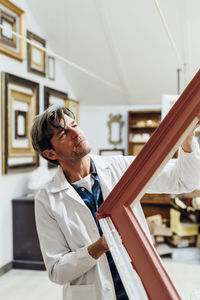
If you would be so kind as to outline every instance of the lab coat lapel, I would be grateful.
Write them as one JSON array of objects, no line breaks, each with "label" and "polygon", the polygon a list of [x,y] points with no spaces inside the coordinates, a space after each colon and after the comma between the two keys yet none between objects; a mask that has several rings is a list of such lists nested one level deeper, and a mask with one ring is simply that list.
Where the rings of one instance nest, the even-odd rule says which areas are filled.
[{"label": "lab coat lapel", "polygon": [[78,202],[85,207],[87,207],[82,199],[79,195],[67,180],[65,176],[61,167],[59,166],[58,168],[51,184],[50,191],[54,193],[57,192],[61,192],[61,191],[67,194],[67,196],[74,200]]},{"label": "lab coat lapel", "polygon": [[[104,200],[105,200],[111,191],[112,189],[112,179],[110,167],[111,161],[102,159],[100,156],[91,155],[92,160],[94,161],[98,176],[99,176],[100,182]],[[69,197],[78,202],[85,207],[87,207],[84,202],[78,194],[67,180],[63,172],[61,167],[59,166],[51,185],[51,192],[56,192],[65,191],[65,192],[68,196]]]},{"label": "lab coat lapel", "polygon": [[112,179],[110,167],[110,162],[104,160],[100,157],[91,155],[92,160],[94,161],[98,176],[100,180],[101,188],[103,195],[104,201],[112,190]]}]

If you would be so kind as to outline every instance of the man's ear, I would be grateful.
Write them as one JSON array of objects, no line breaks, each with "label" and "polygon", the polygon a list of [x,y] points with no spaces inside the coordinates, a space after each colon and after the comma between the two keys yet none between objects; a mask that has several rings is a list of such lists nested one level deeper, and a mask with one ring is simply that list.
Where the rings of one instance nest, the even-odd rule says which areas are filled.
[{"label": "man's ear", "polygon": [[42,153],[45,158],[52,160],[56,160],[57,159],[57,155],[55,151],[52,149],[45,149]]}]

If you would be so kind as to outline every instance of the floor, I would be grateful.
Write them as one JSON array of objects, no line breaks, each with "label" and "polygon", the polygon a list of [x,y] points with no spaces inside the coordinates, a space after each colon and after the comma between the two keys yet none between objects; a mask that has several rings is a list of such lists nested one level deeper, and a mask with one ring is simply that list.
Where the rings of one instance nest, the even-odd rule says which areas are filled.
[{"label": "floor", "polygon": [[[20,270],[14,269],[0,277],[0,300],[7,300],[62,300],[62,287],[50,282],[45,271]],[[172,258],[164,258],[163,262],[183,300],[200,300],[200,250],[195,248],[184,248],[182,249],[174,249]]]}]

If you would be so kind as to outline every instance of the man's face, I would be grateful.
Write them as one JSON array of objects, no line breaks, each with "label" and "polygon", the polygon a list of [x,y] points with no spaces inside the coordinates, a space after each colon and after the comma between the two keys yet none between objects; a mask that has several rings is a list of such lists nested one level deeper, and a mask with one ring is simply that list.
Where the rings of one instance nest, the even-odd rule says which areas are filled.
[{"label": "man's face", "polygon": [[91,147],[89,145],[83,132],[78,126],[75,120],[66,115],[64,117],[65,121],[65,125],[63,120],[61,120],[59,124],[60,128],[53,128],[53,136],[51,139],[51,143],[53,147],[56,154],[56,159],[60,162],[58,163],[67,162],[74,162],[78,160],[86,155],[91,151]]}]

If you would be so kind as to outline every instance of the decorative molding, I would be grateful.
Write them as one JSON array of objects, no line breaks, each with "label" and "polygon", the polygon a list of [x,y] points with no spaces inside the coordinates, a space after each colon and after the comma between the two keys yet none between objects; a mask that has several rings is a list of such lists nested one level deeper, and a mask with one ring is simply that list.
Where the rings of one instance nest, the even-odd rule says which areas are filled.
[{"label": "decorative molding", "polygon": [[[175,288],[161,262],[154,248],[144,232],[133,212],[132,208],[141,198],[156,175],[172,156],[198,121],[197,115],[200,111],[200,69],[198,72],[154,133],[144,147],[99,209],[97,215],[100,220],[107,218],[111,220],[122,239],[123,244],[130,257],[130,261],[143,283],[143,285],[150,299],[175,300],[181,298]],[[131,284],[129,279],[129,282],[124,282],[126,288],[128,289]],[[119,261],[116,261],[117,266]]]}]

